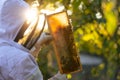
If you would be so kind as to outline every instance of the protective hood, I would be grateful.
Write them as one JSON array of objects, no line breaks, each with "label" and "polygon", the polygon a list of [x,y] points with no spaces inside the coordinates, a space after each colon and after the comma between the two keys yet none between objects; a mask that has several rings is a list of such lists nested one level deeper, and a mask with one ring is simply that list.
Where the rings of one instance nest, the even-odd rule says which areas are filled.
[{"label": "protective hood", "polygon": [[26,10],[30,9],[29,8],[29,5],[22,0],[0,0],[0,43],[4,43],[5,42],[13,46],[19,47],[21,48],[19,45],[14,42],[14,40],[16,36],[21,28],[25,21],[26,20],[25,15]]}]

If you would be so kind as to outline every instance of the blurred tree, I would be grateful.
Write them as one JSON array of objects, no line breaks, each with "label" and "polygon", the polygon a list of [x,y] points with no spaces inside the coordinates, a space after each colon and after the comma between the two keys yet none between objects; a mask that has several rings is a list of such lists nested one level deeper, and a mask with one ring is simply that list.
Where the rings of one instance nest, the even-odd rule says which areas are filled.
[{"label": "blurred tree", "polygon": [[54,52],[52,45],[52,43],[46,46],[45,45],[42,47],[37,59],[38,64],[41,71],[43,75],[44,80],[50,79],[49,78],[57,73],[58,69],[56,63]]},{"label": "blurred tree", "polygon": [[[39,10],[40,9],[49,9],[53,10],[60,7],[60,6],[64,6],[64,10],[65,8],[68,12],[69,16],[72,20],[74,35],[76,42],[76,44],[80,52],[88,52],[89,54],[101,56],[103,57],[105,61],[96,68],[92,68],[94,69],[90,71],[94,75],[90,77],[96,77],[100,79],[98,80],[114,80],[115,78],[119,80],[120,78],[118,74],[120,73],[120,51],[120,11],[120,0],[38,0],[40,4]],[[105,69],[105,73],[100,72]],[[29,3],[33,0],[27,0]],[[44,55],[46,55],[45,53]],[[41,60],[40,62],[42,62]]]}]

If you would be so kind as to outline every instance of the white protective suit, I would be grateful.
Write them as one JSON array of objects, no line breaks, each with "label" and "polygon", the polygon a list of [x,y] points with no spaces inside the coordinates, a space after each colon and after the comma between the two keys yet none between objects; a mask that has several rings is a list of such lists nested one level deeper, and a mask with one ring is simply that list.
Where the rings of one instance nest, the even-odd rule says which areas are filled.
[{"label": "white protective suit", "polygon": [[[43,77],[40,70],[39,69],[37,64],[33,57],[30,53],[31,52],[35,52],[35,53],[39,51],[39,48],[38,45],[41,45],[45,40],[45,35],[42,35],[39,39],[34,47],[37,48],[38,48],[38,51],[37,49],[32,51],[30,51],[22,46],[15,42],[14,41],[15,38],[25,21],[25,15],[24,15],[26,11],[27,10],[29,9],[29,5],[23,0],[0,0],[0,80],[43,80]],[[67,80],[66,77],[66,75],[63,75],[58,72],[56,75],[49,79],[50,80]]]},{"label": "white protective suit", "polygon": [[39,69],[37,64],[32,56],[30,55],[28,50],[20,45],[14,42],[14,40],[18,32],[23,24],[25,20],[24,16],[24,12],[29,8],[29,5],[27,4],[22,0],[0,0],[0,80],[43,80],[43,77]]}]

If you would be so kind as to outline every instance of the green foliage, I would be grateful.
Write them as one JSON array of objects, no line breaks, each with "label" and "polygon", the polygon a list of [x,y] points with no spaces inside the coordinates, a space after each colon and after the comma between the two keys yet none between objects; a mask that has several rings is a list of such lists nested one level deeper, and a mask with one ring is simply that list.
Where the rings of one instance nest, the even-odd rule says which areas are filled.
[{"label": "green foliage", "polygon": [[[80,51],[85,51],[86,53],[86,51],[92,54],[103,56],[107,62],[106,65],[107,69],[106,67],[107,72],[106,70],[107,73],[103,75],[106,75],[107,79],[111,79],[115,76],[113,72],[119,68],[120,61],[119,63],[120,59],[119,60],[120,56],[119,57],[120,52],[119,48],[120,48],[119,42],[119,38],[117,37],[120,37],[119,33],[119,29],[120,27],[118,25],[119,21],[118,20],[118,10],[116,10],[116,3],[118,2],[112,1],[104,1],[100,3],[103,5],[99,6],[102,8],[97,10],[102,10],[101,14],[102,14],[103,17],[102,17],[100,22],[99,19],[96,19],[91,17],[91,20],[89,21],[85,21],[85,24],[81,24],[80,27],[79,26],[75,32],[75,35],[76,41],[78,45]],[[100,76],[99,72],[95,72],[95,71],[99,71],[99,66],[98,68],[93,70],[93,74],[94,72],[95,74]],[[94,15],[95,15],[95,11],[92,11],[93,9],[89,7],[87,9],[93,12],[91,16]],[[89,12],[85,13],[83,14],[89,14],[87,13]],[[105,19],[105,21],[101,21],[103,20]],[[102,74],[101,76],[103,76]]]},{"label": "green foliage", "polygon": [[42,47],[37,59],[38,64],[41,71],[43,75],[44,80],[47,80],[51,77],[56,73],[57,73],[58,69],[57,67],[58,67],[56,63],[56,60],[52,45],[52,43],[46,46],[45,45]]}]

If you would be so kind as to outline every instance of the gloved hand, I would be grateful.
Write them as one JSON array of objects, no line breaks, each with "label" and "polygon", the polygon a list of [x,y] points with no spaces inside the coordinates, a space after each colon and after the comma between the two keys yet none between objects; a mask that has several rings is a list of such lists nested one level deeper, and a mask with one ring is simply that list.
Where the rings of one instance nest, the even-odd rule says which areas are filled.
[{"label": "gloved hand", "polygon": [[43,32],[40,37],[37,41],[35,45],[35,46],[39,47],[41,44],[41,46],[45,44],[47,44],[52,40],[52,36],[48,33]]},{"label": "gloved hand", "polygon": [[57,74],[49,79],[47,80],[67,80],[66,74],[61,74],[59,71]]},{"label": "gloved hand", "polygon": [[40,37],[30,51],[31,54],[36,58],[40,50],[41,46],[43,46],[45,44],[49,44],[52,40],[52,36],[50,34],[43,32]]}]

